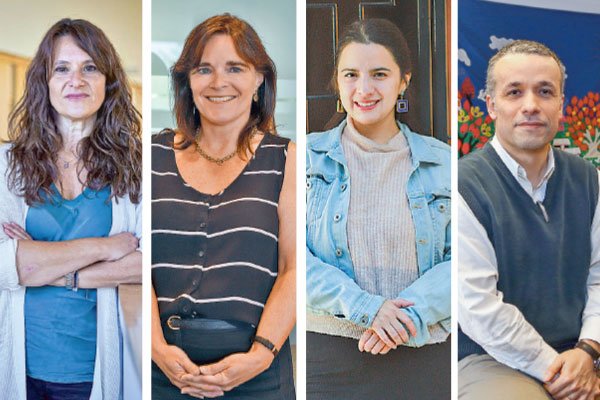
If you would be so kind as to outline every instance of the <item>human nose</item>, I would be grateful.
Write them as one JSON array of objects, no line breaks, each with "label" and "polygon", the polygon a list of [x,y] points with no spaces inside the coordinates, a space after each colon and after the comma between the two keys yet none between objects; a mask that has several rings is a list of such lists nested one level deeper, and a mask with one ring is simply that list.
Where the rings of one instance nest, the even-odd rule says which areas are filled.
[{"label": "human nose", "polygon": [[214,88],[219,89],[225,87],[226,85],[226,81],[224,75],[221,71],[216,71],[212,74],[211,87]]},{"label": "human nose", "polygon": [[529,115],[538,113],[540,109],[539,108],[538,99],[534,92],[529,91],[524,94],[521,109],[523,113]]},{"label": "human nose", "polygon": [[78,87],[82,85],[83,83],[83,77],[81,71],[77,70],[75,70],[71,73],[70,80],[70,85],[74,87]]},{"label": "human nose", "polygon": [[357,92],[360,94],[366,94],[370,93],[373,89],[373,86],[368,76],[363,76],[358,78],[357,83]]}]

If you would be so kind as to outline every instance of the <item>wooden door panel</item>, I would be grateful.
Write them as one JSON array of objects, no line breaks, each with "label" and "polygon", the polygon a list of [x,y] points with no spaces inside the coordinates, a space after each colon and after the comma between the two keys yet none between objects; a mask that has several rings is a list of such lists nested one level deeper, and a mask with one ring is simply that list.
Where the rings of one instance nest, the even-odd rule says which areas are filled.
[{"label": "wooden door panel", "polygon": [[[338,37],[346,26],[358,19],[369,18],[385,18],[397,24],[406,36],[413,59],[413,76],[407,94],[410,105],[410,112],[403,116],[403,120],[413,129],[423,134],[436,136],[446,141],[447,118],[446,83],[445,65],[446,43],[438,43],[444,38],[445,20],[445,12],[439,13],[435,10],[444,9],[445,0],[328,0],[307,0],[307,128],[308,132],[321,130],[335,113],[337,96],[330,84],[333,70],[336,45]],[[441,66],[433,68],[432,59],[441,60]],[[443,21],[433,23],[433,17]]]}]

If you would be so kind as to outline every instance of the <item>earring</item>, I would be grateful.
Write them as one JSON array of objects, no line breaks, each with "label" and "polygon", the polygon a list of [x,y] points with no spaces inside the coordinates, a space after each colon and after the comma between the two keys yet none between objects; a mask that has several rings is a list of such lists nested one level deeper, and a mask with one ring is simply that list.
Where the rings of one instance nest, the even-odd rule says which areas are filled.
[{"label": "earring", "polygon": [[255,102],[258,102],[259,101],[258,90],[254,93],[253,97],[253,101]]},{"label": "earring", "polygon": [[399,113],[407,113],[409,110],[409,104],[407,99],[404,99],[404,92],[402,92],[397,100],[396,111]]},{"label": "earring", "polygon": [[336,112],[339,113],[345,113],[345,109],[343,107],[341,100],[338,98],[336,102]]},{"label": "earring", "polygon": [[195,117],[197,113],[197,109],[194,105],[193,110],[193,116]]}]

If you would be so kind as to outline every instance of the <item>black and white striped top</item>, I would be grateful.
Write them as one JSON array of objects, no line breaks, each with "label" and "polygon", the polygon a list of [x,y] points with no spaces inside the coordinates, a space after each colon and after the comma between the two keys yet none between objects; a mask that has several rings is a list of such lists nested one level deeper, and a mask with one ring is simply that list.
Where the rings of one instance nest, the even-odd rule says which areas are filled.
[{"label": "black and white striped top", "polygon": [[175,314],[185,318],[201,317],[243,321],[257,325],[267,298],[277,277],[278,265],[278,232],[279,224],[277,208],[284,175],[285,163],[289,139],[266,134],[255,151],[254,156],[241,173],[227,188],[217,195],[209,195],[198,192],[184,181],[178,171],[172,146],[174,134],[170,132],[154,135],[152,142],[152,278],[157,297],[162,321]]}]

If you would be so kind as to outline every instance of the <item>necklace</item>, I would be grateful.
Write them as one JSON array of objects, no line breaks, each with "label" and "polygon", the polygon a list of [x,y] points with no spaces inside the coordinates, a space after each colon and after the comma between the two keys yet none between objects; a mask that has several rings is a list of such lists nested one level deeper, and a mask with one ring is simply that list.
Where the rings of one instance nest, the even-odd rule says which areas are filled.
[{"label": "necklace", "polygon": [[[201,147],[200,142],[200,130],[198,129],[195,140],[196,147],[196,151],[204,158],[208,161],[215,163],[220,166],[227,161],[234,157],[237,153],[237,149],[233,151],[225,156],[221,158],[215,158],[206,153]],[[258,131],[255,125],[252,130],[250,134],[251,139]]]}]

